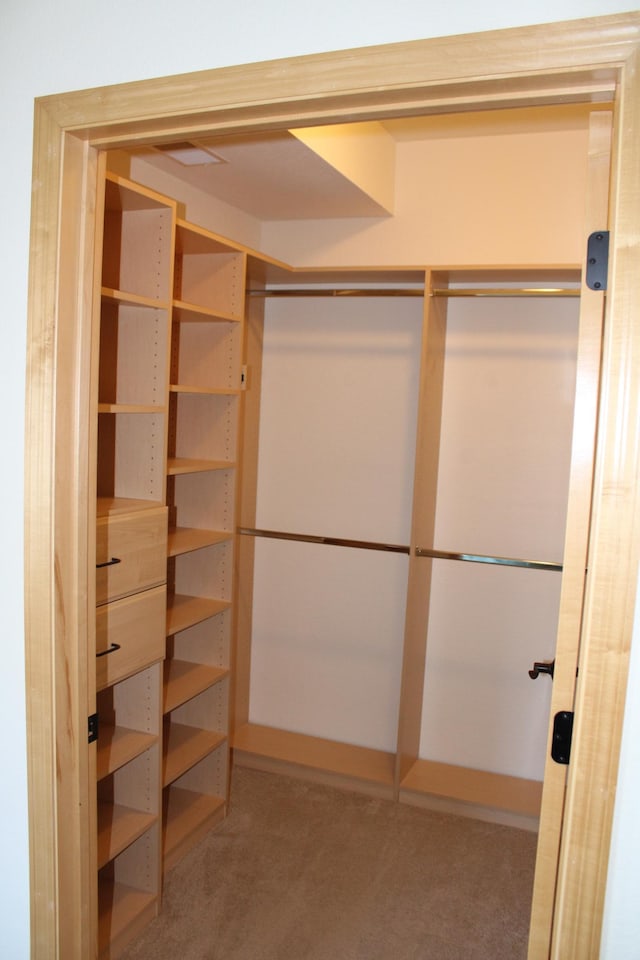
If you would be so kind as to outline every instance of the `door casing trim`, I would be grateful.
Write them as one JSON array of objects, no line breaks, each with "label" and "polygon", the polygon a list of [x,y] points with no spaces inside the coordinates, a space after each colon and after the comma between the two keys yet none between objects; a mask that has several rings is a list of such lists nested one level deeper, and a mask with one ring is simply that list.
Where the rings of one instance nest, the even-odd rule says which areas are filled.
[{"label": "door casing trim", "polygon": [[640,506],[637,490],[640,450],[636,427],[640,413],[640,325],[634,322],[640,303],[637,225],[640,221],[640,71],[640,14],[623,15],[374,47],[240,66],[48,97],[36,100],[28,320],[25,525],[27,716],[33,959],[83,960],[93,955],[90,822],[91,774],[86,741],[88,669],[86,640],[92,625],[89,571],[92,537],[88,524],[91,485],[89,417],[97,183],[100,147],[123,147],[214,133],[237,132],[425,113],[614,99],[616,122],[611,198],[612,244],[588,581],[584,611],[580,676],[550,957],[598,955],[640,552]]}]

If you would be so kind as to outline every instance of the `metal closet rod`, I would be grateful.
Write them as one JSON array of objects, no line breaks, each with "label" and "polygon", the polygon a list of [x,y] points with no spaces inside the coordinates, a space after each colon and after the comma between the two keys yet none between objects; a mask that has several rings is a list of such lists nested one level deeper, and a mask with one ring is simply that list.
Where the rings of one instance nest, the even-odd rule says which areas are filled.
[{"label": "metal closet rod", "polygon": [[424,297],[424,288],[375,288],[371,289],[357,288],[323,288],[319,289],[307,288],[287,288],[285,289],[247,290],[247,295],[251,297],[265,298],[272,297],[361,297]]},{"label": "metal closet rod", "polygon": [[561,572],[563,568],[562,564],[557,562],[483,555],[442,551],[429,548],[417,547],[415,552],[417,557],[424,557],[453,560],[532,569],[556,571]]},{"label": "metal closet rod", "polygon": [[324,536],[311,535],[260,529],[241,527],[237,529],[238,534],[264,538],[278,539],[327,545],[365,549],[408,554],[410,550],[409,546]]},{"label": "metal closet rod", "polygon": [[[329,297],[425,297],[425,288],[376,288],[372,289],[358,288],[326,288],[316,289],[308,288],[297,288],[255,290],[251,289],[246,292],[249,297],[264,298],[278,297],[282,298]],[[456,298],[461,297],[495,298],[522,297],[556,298],[561,297],[580,297],[580,288],[539,287],[505,288],[459,287],[461,288],[434,288],[428,295],[434,297]]]},{"label": "metal closet rod", "polygon": [[[388,544],[388,543],[303,534],[245,527],[239,527],[236,532],[241,535],[319,544],[398,553],[410,555],[410,547],[406,545]],[[555,562],[443,551],[427,548],[417,547],[414,554],[418,557],[426,557],[524,568],[557,571],[562,571],[562,564]]]}]

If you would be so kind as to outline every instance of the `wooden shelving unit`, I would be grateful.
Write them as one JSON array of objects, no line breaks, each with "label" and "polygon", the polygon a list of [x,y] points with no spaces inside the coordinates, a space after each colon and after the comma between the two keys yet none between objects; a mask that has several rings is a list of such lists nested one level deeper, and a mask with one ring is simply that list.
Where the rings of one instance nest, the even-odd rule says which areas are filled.
[{"label": "wooden shelving unit", "polygon": [[97,437],[96,675],[98,724],[97,793],[98,934],[100,958],[115,958],[126,944],[159,909],[161,882],[161,664],[165,654],[167,510],[165,504],[165,476],[170,303],[175,204],[153,192],[116,176],[106,175],[97,415]]},{"label": "wooden shelving unit", "polygon": [[175,202],[124,178],[107,173],[105,185],[102,291],[98,376],[97,680],[100,733],[97,758],[98,786],[99,932],[101,956],[113,958],[158,908],[162,869],[171,865],[225,813],[228,788],[230,652],[237,447],[239,417],[246,252],[207,231],[177,219]]},{"label": "wooden shelving unit", "polygon": [[164,749],[163,754],[164,864],[167,869],[225,813],[228,790],[230,647],[235,517],[237,439],[241,393],[241,369],[246,257],[235,247],[203,229],[178,220],[172,315],[167,482],[170,528],[168,554],[167,658],[164,667]]}]

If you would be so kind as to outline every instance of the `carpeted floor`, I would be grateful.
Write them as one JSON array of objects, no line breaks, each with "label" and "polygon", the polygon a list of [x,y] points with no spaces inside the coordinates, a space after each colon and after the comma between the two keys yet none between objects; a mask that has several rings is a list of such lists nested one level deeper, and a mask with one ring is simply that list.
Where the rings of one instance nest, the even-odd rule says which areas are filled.
[{"label": "carpeted floor", "polygon": [[178,864],[166,880],[162,913],[127,950],[122,960],[523,960],[526,951],[536,838],[528,832],[421,810],[256,771],[236,769],[233,776],[232,809],[226,821]]}]

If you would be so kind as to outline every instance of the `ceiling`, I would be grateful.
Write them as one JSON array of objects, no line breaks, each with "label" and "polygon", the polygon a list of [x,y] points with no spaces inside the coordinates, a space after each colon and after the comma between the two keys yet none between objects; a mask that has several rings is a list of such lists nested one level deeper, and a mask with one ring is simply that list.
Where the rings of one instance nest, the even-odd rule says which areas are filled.
[{"label": "ceiling", "polygon": [[390,215],[355,184],[288,131],[264,134],[198,140],[198,145],[214,152],[223,162],[197,166],[185,166],[161,151],[151,148],[138,152],[146,161],[233,206],[262,220],[320,219],[342,217],[378,217]]},{"label": "ceiling", "polygon": [[[136,151],[137,155],[152,165],[263,221],[357,217],[386,217],[390,214],[356,184],[287,130],[262,134],[198,139],[197,145],[213,152],[222,162],[205,165],[185,166],[159,149],[146,147]],[[443,138],[496,135],[586,127],[593,104],[578,104],[434,116],[423,116],[386,120],[381,124],[397,144]]]}]

